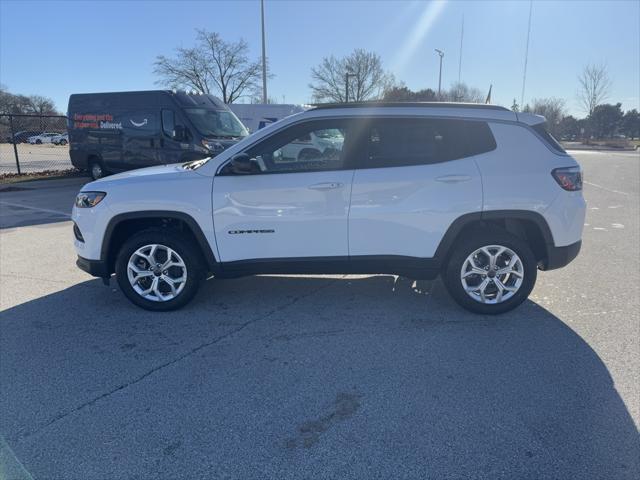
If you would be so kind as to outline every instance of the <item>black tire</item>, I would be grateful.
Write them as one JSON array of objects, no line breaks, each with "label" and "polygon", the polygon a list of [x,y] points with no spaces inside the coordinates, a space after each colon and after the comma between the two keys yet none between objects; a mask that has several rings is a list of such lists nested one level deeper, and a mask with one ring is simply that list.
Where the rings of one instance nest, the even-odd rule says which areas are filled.
[{"label": "black tire", "polygon": [[88,171],[89,175],[93,180],[97,180],[106,176],[108,173],[103,164],[99,159],[94,158],[89,160],[88,165]]},{"label": "black tire", "polygon": [[[529,296],[535,284],[537,276],[537,262],[531,249],[524,240],[504,230],[498,228],[477,230],[459,240],[454,246],[444,271],[444,282],[450,294],[459,305],[471,312],[490,315],[504,313],[517,307]],[[466,258],[480,248],[488,245],[499,245],[511,249],[521,260],[524,272],[522,283],[517,291],[509,298],[500,303],[490,304],[483,303],[473,298],[465,291],[461,278],[461,272]]]},{"label": "black tire", "polygon": [[63,146],[66,145],[67,145],[67,141],[63,139],[59,141],[58,144],[59,145]]},{"label": "black tire", "polygon": [[38,144],[42,144],[42,141],[39,139],[37,139],[35,143]]},{"label": "black tire", "polygon": [[[115,266],[117,281],[122,291],[131,302],[147,310],[156,311],[168,311],[180,308],[189,302],[196,294],[204,278],[205,271],[203,258],[197,246],[186,236],[180,230],[152,228],[136,233],[123,244],[118,253]],[[148,300],[136,292],[129,281],[127,269],[130,257],[140,248],[152,244],[157,244],[172,248],[182,259],[186,267],[187,278],[181,292],[171,300],[161,301]]]}]

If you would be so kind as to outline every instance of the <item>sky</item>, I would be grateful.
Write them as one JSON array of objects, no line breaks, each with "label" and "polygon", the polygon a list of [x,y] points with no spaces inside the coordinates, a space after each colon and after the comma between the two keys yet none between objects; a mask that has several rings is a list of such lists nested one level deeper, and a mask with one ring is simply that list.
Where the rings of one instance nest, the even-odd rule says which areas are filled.
[{"label": "sky", "polygon": [[[492,102],[510,107],[516,98],[520,104],[529,11],[529,1],[338,1],[287,1],[265,0],[266,50],[273,78],[268,83],[268,95],[286,103],[311,103],[310,70],[330,54],[341,57],[359,47],[380,54],[385,68],[411,89],[438,88],[438,59],[435,48],[444,51],[442,78],[443,89],[459,79],[461,23],[464,15],[461,80],[486,92],[492,84]],[[177,46],[193,46],[197,28],[218,32],[225,40],[234,41],[243,38],[249,43],[252,58],[260,58],[260,4],[258,0],[234,1],[64,1],[0,0],[0,82],[13,93],[45,95],[53,99],[59,110],[65,112],[70,93],[157,89],[152,65],[157,54],[171,55]],[[621,102],[623,110],[640,107],[640,0],[604,1],[534,1],[524,102],[543,97],[562,97],[570,114],[585,116],[577,97],[578,75],[587,63],[606,64],[612,84],[609,102]]]}]

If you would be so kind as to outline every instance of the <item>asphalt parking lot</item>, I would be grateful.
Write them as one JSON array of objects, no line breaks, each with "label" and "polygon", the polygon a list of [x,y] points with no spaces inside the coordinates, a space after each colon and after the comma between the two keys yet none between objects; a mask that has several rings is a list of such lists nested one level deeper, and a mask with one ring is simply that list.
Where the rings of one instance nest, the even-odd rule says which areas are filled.
[{"label": "asphalt parking lot", "polygon": [[386,276],[260,276],[231,280],[209,280],[191,305],[177,312],[155,314],[134,308],[114,286],[108,287],[76,269],[68,212],[83,178],[24,184],[0,193],[0,477],[49,479],[308,478],[519,478],[640,478],[640,157],[638,153],[583,152],[574,154],[584,167],[588,208],[581,255],[565,269],[541,273],[530,300],[517,310],[499,317],[474,316],[453,304],[440,281],[426,282]]}]

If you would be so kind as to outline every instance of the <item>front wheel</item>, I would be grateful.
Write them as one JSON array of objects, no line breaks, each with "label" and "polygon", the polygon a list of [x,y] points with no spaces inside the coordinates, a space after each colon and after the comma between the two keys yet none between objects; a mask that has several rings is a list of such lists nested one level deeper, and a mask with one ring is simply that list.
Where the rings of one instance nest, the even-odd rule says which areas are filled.
[{"label": "front wheel", "polygon": [[127,298],[135,304],[147,310],[160,311],[174,310],[183,306],[191,300],[197,292],[204,276],[204,270],[201,257],[195,245],[179,231],[168,229],[148,229],[133,235],[121,248],[116,260],[116,276],[119,286]]},{"label": "front wheel", "polygon": [[97,180],[104,177],[107,173],[101,161],[97,160],[91,160],[89,164],[89,173],[92,179]]},{"label": "front wheel", "polygon": [[448,291],[461,306],[470,311],[483,314],[500,314],[511,310],[521,304],[528,296],[534,287],[537,275],[537,263],[534,255],[529,246],[522,239],[503,230],[496,229],[476,232],[457,243],[447,265],[444,278]]}]

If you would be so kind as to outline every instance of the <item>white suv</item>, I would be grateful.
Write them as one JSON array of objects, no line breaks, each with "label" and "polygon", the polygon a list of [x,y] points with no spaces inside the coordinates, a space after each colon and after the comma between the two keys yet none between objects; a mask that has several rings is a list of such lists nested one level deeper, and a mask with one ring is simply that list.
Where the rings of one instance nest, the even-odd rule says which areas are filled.
[{"label": "white suv", "polygon": [[[220,278],[273,273],[385,273],[429,280],[441,273],[451,295],[463,307],[486,315],[508,311],[525,300],[534,286],[537,272],[567,265],[579,253],[585,213],[581,168],[544,129],[544,118],[487,105],[455,104],[399,104],[324,105],[284,119],[251,135],[214,158],[132,171],[87,184],[76,199],[73,217],[79,268],[107,280],[114,271],[122,291],[133,303],[151,310],[172,310],[189,302],[208,273]],[[283,155],[303,138],[324,138],[323,148],[311,148],[302,156]]]}]

